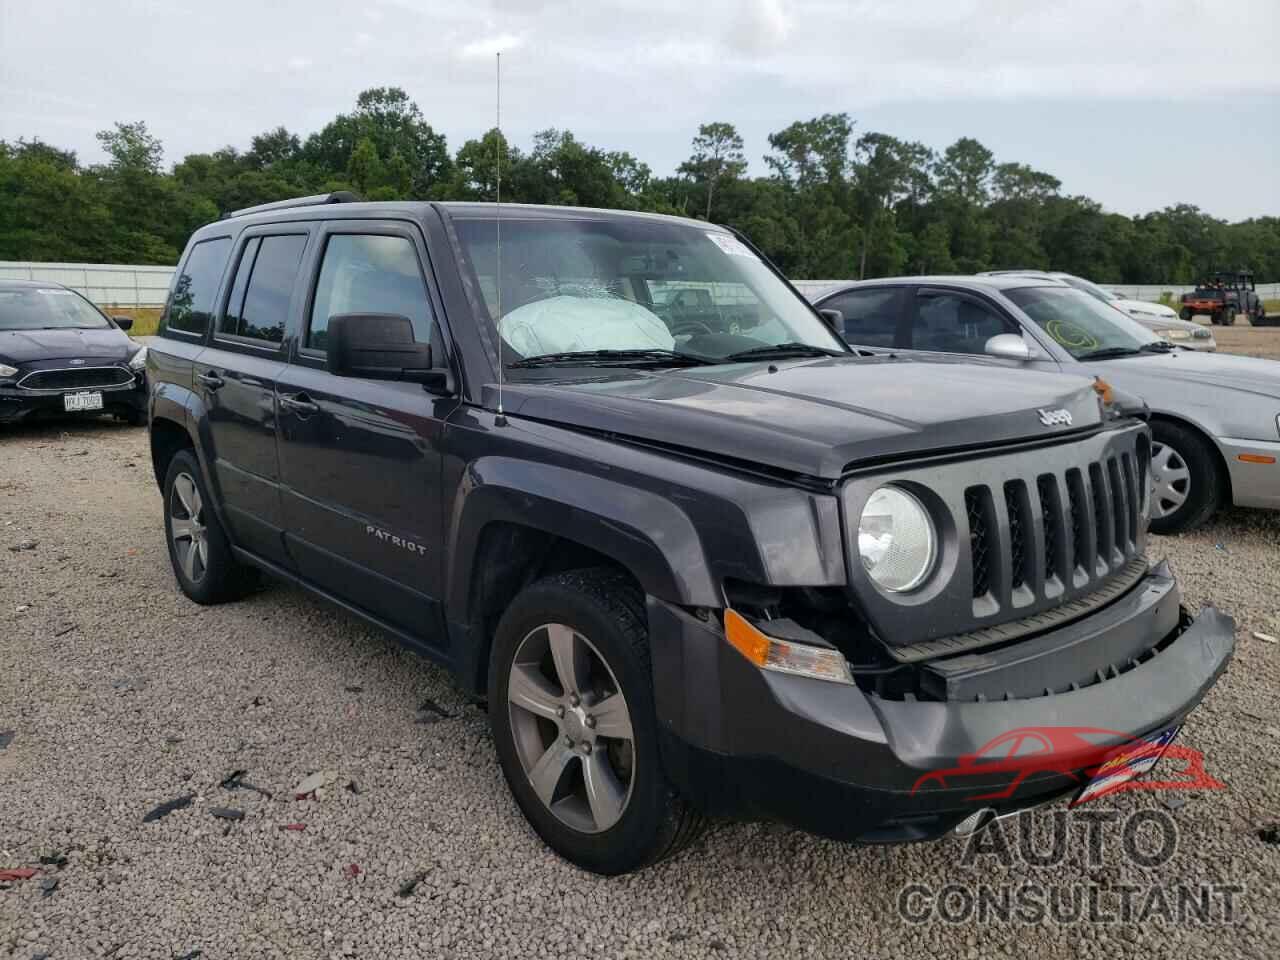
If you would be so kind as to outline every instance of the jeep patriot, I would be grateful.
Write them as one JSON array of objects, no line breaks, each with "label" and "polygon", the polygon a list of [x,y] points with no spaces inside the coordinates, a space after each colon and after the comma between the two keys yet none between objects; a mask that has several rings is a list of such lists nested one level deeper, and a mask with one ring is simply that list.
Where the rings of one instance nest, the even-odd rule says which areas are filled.
[{"label": "jeep patriot", "polygon": [[[1083,377],[993,369],[970,361],[871,356],[852,351],[743,235],[700,221],[617,211],[460,203],[362,202],[331,194],[251,208],[198,229],[185,249],[147,366],[151,448],[171,560],[180,590],[199,604],[241,597],[259,571],[300,584],[447,667],[466,694],[487,703],[498,761],[518,806],[547,845],[582,868],[613,875],[650,864],[687,843],[709,816],[767,817],[859,844],[930,839],[1082,790],[1096,757],[1011,780],[1009,765],[924,790],[917,783],[1020,727],[1094,727],[1100,750],[1143,737],[1168,739],[1225,669],[1233,650],[1233,622],[1213,609],[1188,614],[1168,566],[1146,560],[1150,440],[1140,409]],[[975,780],[1000,799],[974,803]]]}]

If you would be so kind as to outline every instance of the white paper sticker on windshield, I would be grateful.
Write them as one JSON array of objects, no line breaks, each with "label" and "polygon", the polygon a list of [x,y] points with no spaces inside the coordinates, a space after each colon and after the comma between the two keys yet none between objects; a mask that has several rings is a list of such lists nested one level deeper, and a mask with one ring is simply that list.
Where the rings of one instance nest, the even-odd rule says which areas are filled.
[{"label": "white paper sticker on windshield", "polygon": [[732,235],[718,232],[707,232],[706,236],[711,240],[725,253],[729,255],[747,257],[753,259],[757,259],[756,255],[744,244]]}]

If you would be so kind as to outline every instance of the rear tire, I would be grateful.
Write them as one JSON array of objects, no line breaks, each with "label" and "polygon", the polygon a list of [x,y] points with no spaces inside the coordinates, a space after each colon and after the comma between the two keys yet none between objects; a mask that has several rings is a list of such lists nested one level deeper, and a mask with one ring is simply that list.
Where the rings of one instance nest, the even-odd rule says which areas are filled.
[{"label": "rear tire", "polygon": [[563,572],[536,582],[518,594],[502,617],[493,640],[488,687],[490,720],[500,766],[518,806],[543,841],[564,859],[597,874],[617,875],[644,867],[677,852],[700,833],[705,818],[690,808],[668,783],[661,764],[646,624],[641,600],[628,578],[606,569]]},{"label": "rear tire", "polygon": [[1232,326],[1235,324],[1237,316],[1237,310],[1233,307],[1227,307],[1224,312],[1224,323],[1228,326]]},{"label": "rear tire", "polygon": [[192,451],[184,448],[174,455],[167,470],[164,488],[164,514],[166,539],[172,566],[179,586],[187,597],[202,605],[215,604],[241,598],[257,583],[257,571],[236,560],[204,484],[199,466]]},{"label": "rear tire", "polygon": [[1150,531],[1162,535],[1182,533],[1200,526],[1210,518],[1222,502],[1225,492],[1215,450],[1202,435],[1190,428],[1166,421],[1156,420],[1152,424],[1153,443],[1151,473],[1152,486]]}]

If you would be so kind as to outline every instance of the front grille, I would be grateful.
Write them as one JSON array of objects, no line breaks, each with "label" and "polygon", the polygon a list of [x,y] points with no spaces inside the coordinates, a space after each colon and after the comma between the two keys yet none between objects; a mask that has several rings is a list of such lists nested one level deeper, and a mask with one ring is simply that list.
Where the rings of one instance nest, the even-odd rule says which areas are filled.
[{"label": "front grille", "polygon": [[[975,616],[986,617],[997,610],[1024,607],[1036,601],[1047,601],[1089,586],[1119,569],[1138,554],[1140,498],[1139,477],[1143,475],[1141,450],[1137,451],[1138,469],[1130,452],[1110,452],[1083,467],[1036,475],[1035,480],[1009,479],[994,488],[983,484],[965,488]],[[1003,517],[989,512],[993,501],[1003,509]]]},{"label": "front grille", "polygon": [[99,366],[37,371],[29,374],[17,383],[19,387],[32,390],[70,390],[117,387],[126,385],[132,382],[134,377],[127,369],[117,366]]}]

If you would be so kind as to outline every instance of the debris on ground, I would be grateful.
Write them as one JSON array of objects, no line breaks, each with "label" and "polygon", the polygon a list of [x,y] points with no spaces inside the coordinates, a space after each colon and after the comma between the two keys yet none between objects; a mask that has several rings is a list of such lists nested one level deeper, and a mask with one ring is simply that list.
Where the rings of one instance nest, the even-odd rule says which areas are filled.
[{"label": "debris on ground", "polygon": [[316,791],[334,782],[337,778],[337,772],[326,770],[311,774],[298,784],[294,791],[295,799],[300,800],[305,799]]},{"label": "debris on ground", "polygon": [[442,719],[452,719],[455,715],[447,711],[432,700],[427,697],[418,710],[415,719],[415,723],[426,724],[435,723]]},{"label": "debris on ground", "polygon": [[149,681],[144,677],[125,677],[112,682],[112,689],[122,693],[127,693],[138,692],[144,689]]},{"label": "debris on ground", "polygon": [[195,798],[195,794],[189,793],[164,802],[155,807],[144,816],[143,822],[152,822],[160,819],[177,810],[189,807]]},{"label": "debris on ground", "polygon": [[30,539],[24,539],[18,543],[9,547],[10,552],[20,552],[34,550],[38,545],[38,541]]},{"label": "debris on ground", "polygon": [[285,831],[300,832],[305,831],[306,827],[306,823],[290,823],[281,825],[280,829]]},{"label": "debris on ground", "polygon": [[1280,843],[1280,822],[1274,822],[1265,825],[1258,830],[1258,837],[1265,843],[1275,845]]},{"label": "debris on ground", "polygon": [[77,629],[79,624],[72,623],[68,623],[56,630],[55,630],[53,635],[55,638],[63,636]]},{"label": "debris on ground", "polygon": [[347,783],[345,789],[354,795],[360,795],[362,791],[358,782],[353,779]]},{"label": "debris on ground", "polygon": [[1171,811],[1175,811],[1186,805],[1187,799],[1184,794],[1172,791],[1161,791],[1158,796],[1160,803],[1167,809]]},{"label": "debris on ground", "polygon": [[40,887],[42,891],[42,896],[45,898],[51,897],[59,885],[59,878],[55,877],[50,877],[43,879],[40,883]]},{"label": "debris on ground", "polygon": [[51,855],[41,856],[39,859],[39,863],[45,866],[53,866],[60,870],[67,865],[68,859],[65,854],[56,853]]},{"label": "debris on ground", "polygon": [[11,868],[0,870],[0,882],[14,882],[29,879],[37,873],[36,869],[26,868]]},{"label": "debris on ground", "polygon": [[420,871],[400,886],[398,893],[401,898],[406,898],[412,895],[416,889],[418,885],[424,881],[428,875],[428,871]]},{"label": "debris on ground", "polygon": [[213,816],[220,819],[236,821],[243,820],[245,816],[244,811],[235,808],[223,807],[209,807],[208,812]]},{"label": "debris on ground", "polygon": [[175,955],[174,960],[197,960],[202,954],[202,950],[196,949],[180,956]]},{"label": "debris on ground", "polygon": [[231,773],[219,783],[222,788],[230,790],[243,789],[258,793],[268,799],[273,799],[271,792],[244,779],[248,771],[244,769],[238,769]]},{"label": "debris on ground", "polygon": [[1263,641],[1270,644],[1280,644],[1280,639],[1274,636],[1264,633],[1255,631],[1252,635],[1256,639]]},{"label": "debris on ground", "polygon": [[15,731],[0,731],[0,750],[6,749],[16,736]]},{"label": "debris on ground", "polygon": [[348,879],[356,879],[362,872],[360,867],[357,864],[353,863],[343,869],[343,875]]},{"label": "debris on ground", "polygon": [[358,694],[363,692],[363,687],[359,685],[348,685],[344,687],[345,692],[350,693]]}]

